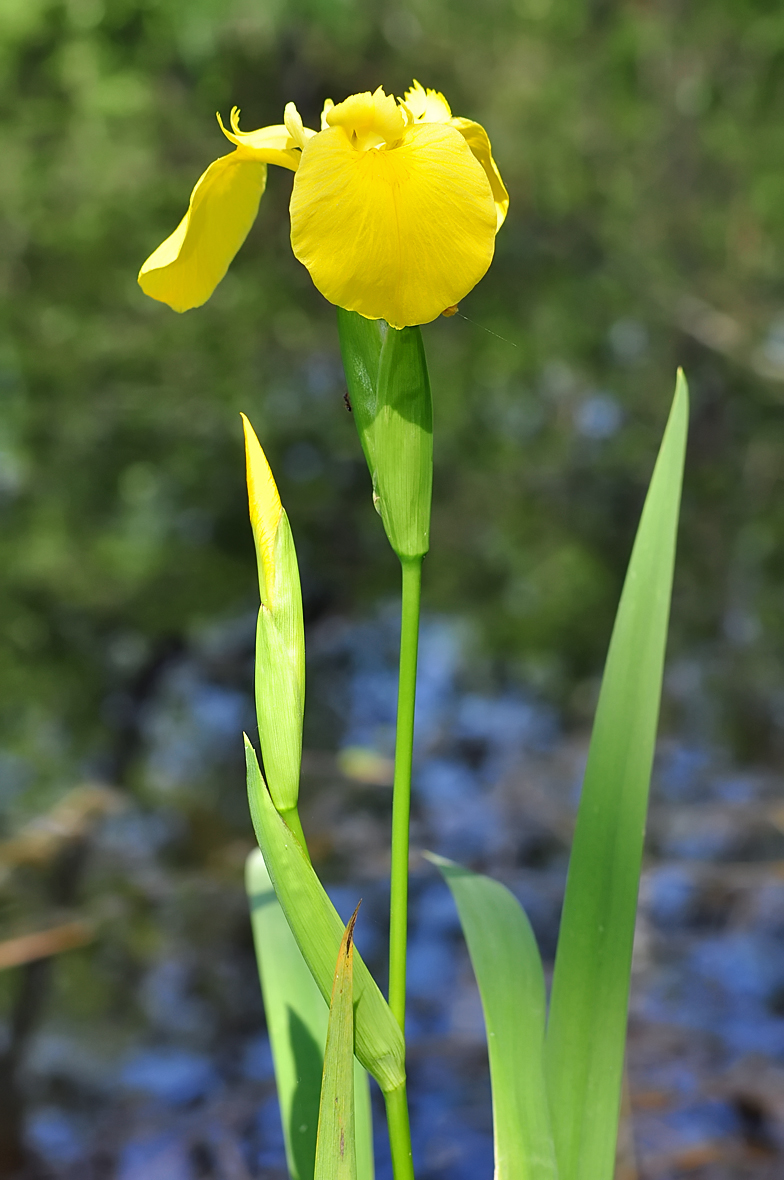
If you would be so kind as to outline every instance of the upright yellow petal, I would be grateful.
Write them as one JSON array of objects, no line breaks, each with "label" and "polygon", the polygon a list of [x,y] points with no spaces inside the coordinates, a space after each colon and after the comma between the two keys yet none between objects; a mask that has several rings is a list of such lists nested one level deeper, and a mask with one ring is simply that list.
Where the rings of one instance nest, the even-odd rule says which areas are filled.
[{"label": "upright yellow petal", "polygon": [[[293,138],[288,124],[275,125],[248,132],[241,132],[239,125],[240,108],[234,107],[231,113],[231,131],[226,130],[219,114],[218,119],[221,129],[228,140],[238,147],[245,158],[254,159],[267,164],[275,164],[295,171],[299,164],[301,144],[297,138]],[[316,133],[302,127],[301,118],[298,126],[304,136]]]},{"label": "upright yellow petal", "polygon": [[[331,302],[371,319],[383,318],[396,328],[429,322],[462,299],[484,275],[492,260],[497,220],[493,197],[486,173],[472,153],[462,133],[445,123],[422,123],[409,128],[398,147],[357,151],[340,125],[309,139],[294,181],[291,205],[291,239],[295,256],[307,267],[317,288]],[[338,106],[326,116],[331,125]]]},{"label": "upright yellow petal", "polygon": [[380,86],[374,93],[366,92],[351,96],[324,113],[325,122],[332,128],[342,127],[354,150],[362,151],[388,144],[393,145],[401,139],[406,127],[405,117],[392,95],[388,97]]},{"label": "upright yellow petal", "polygon": [[491,187],[496,208],[498,230],[503,223],[508,210],[509,196],[493,157],[489,138],[484,128],[478,123],[462,118],[452,118],[449,124],[461,132],[475,157],[484,169]]},{"label": "upright yellow petal", "polygon": [[178,227],[143,264],[137,281],[146,294],[180,312],[199,306],[206,302],[222,279],[253,224],[266,183],[267,165],[237,151],[216,160],[201,177],[191,195],[188,211]]},{"label": "upright yellow petal", "polygon": [[284,123],[295,145],[302,151],[308,139],[317,133],[305,127],[296,106],[293,102],[288,102],[284,110]]},{"label": "upright yellow petal", "polygon": [[281,500],[268,462],[253,428],[244,412],[241,416],[244,430],[246,461],[246,476],[249,504],[249,511],[258,557],[262,599],[265,606],[271,610],[273,606],[272,597],[275,580],[275,540],[282,511]]},{"label": "upright yellow petal", "polygon": [[417,122],[448,122],[451,117],[451,109],[443,94],[433,90],[423,88],[419,82],[414,80],[411,88],[405,93],[404,102]]}]

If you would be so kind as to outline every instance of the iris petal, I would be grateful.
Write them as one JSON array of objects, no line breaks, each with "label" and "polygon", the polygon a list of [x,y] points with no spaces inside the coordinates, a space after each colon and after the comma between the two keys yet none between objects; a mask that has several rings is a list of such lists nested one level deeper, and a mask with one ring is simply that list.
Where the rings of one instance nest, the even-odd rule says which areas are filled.
[{"label": "iris petal", "polygon": [[138,280],[144,292],[181,312],[201,305],[210,297],[248,233],[266,184],[266,164],[274,163],[296,172],[291,204],[291,239],[295,255],[308,269],[316,286],[330,301],[373,319],[383,318],[396,327],[427,322],[458,303],[483,276],[492,259],[495,234],[505,219],[509,201],[484,128],[472,121],[453,117],[444,96],[415,82],[399,104],[381,89],[351,96],[337,106],[326,100],[319,134],[305,127],[293,103],[287,105],[283,124],[242,133],[236,106],[231,112],[231,131],[219,125],[237,151],[214,162],[195,186],[185,218],[142,266]]},{"label": "iris petal", "polygon": [[463,118],[452,118],[449,124],[461,132],[475,157],[484,169],[491,187],[496,208],[498,230],[503,223],[508,210],[509,196],[493,157],[489,138],[484,128],[479,124]]},{"label": "iris petal", "polygon": [[404,101],[417,123],[448,123],[463,134],[474,155],[486,172],[493,193],[497,216],[497,230],[503,224],[508,210],[509,196],[494,160],[488,134],[480,124],[464,118],[452,117],[450,108],[443,94],[430,89],[425,90],[415,79],[411,88],[405,93]]},{"label": "iris petal", "polygon": [[406,121],[393,96],[387,96],[381,86],[376,91],[353,95],[324,113],[324,118],[329,127],[342,127],[354,148],[360,152],[385,144],[394,145],[399,141],[406,129]]},{"label": "iris petal", "polygon": [[492,260],[497,221],[494,200],[485,170],[475,158],[463,134],[445,123],[422,123],[408,129],[401,144],[392,149],[356,151],[341,127],[333,127],[308,141],[295,177],[291,203],[292,245],[296,257],[307,267],[317,288],[329,301],[371,319],[383,318],[396,328],[429,322],[462,299],[484,275]]},{"label": "iris petal", "polygon": [[253,224],[266,183],[267,165],[237,151],[216,160],[202,176],[192,192],[188,211],[178,227],[144,263],[137,278],[145,293],[181,312],[200,306],[207,301],[223,277]]},{"label": "iris petal", "polygon": [[431,89],[425,90],[419,82],[414,80],[411,88],[405,92],[404,101],[417,122],[448,122],[451,117],[451,110],[448,103],[443,94]]},{"label": "iris petal", "polygon": [[[221,129],[228,140],[236,145],[246,159],[254,159],[267,164],[275,164],[296,171],[300,160],[299,142],[293,138],[288,126],[284,124],[271,126],[244,133],[239,128],[239,108],[233,107],[231,115],[231,132],[227,131],[219,115],[218,119]],[[305,136],[316,134],[304,128],[299,119],[299,128]],[[293,104],[289,105],[296,115],[296,109]]]}]

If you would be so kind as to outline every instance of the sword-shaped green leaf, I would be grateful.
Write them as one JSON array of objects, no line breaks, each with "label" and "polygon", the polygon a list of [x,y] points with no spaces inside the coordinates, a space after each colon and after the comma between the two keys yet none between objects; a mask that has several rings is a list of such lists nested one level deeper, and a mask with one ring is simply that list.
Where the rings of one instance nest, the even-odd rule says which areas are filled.
[{"label": "sword-shaped green leaf", "polygon": [[346,928],[339,951],[331,998],[321,1091],[315,1165],[315,1180],[357,1180],[357,1162],[355,1144],[354,1089],[353,948],[353,930],[359,908],[358,905]]},{"label": "sword-shaped green leaf", "polygon": [[492,1091],[495,1159],[495,1180],[556,1180],[557,1172],[545,1083],[543,1058],[546,1004],[543,968],[535,937],[521,905],[504,885],[432,854],[425,854],[441,871],[452,891],[481,995],[487,1035]]},{"label": "sword-shaped green leaf", "polygon": [[[302,956],[275,894],[261,851],[257,849],[247,858],[246,881],[257,960],[273,1057],[290,1180],[313,1180],[321,1082],[328,1017],[328,1008]],[[356,1059],[354,1065],[355,1121],[357,1168],[358,1180],[374,1180],[372,1117],[367,1073]]]},{"label": "sword-shaped green leaf", "polygon": [[688,419],[688,392],[684,375],[679,371],[674,401],[642,514],[613,631],[590,746],[570,861],[552,988],[545,1057],[556,1150],[561,1180],[612,1180],[622,1079],[632,949],[650,777],[658,719]]},{"label": "sword-shaped green leaf", "polygon": [[[299,948],[325,1000],[329,1003],[338,951],[344,931],[343,924],[298,841],[275,809],[264,782],[253,747],[245,736],[249,804],[254,827],[274,889]],[[354,960],[355,1051],[359,1060],[376,1079],[386,1095],[405,1085],[404,1044],[401,1029],[360,955],[356,952]]]}]

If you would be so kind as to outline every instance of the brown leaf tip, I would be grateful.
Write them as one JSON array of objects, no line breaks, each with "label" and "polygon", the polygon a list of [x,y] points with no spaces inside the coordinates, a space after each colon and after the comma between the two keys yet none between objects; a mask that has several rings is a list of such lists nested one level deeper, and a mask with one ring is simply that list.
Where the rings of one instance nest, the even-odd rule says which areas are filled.
[{"label": "brown leaf tip", "polygon": [[346,949],[347,953],[351,950],[353,943],[353,936],[355,924],[357,919],[360,907],[362,903],[362,899],[360,899],[346,927],[345,937],[346,939]]}]

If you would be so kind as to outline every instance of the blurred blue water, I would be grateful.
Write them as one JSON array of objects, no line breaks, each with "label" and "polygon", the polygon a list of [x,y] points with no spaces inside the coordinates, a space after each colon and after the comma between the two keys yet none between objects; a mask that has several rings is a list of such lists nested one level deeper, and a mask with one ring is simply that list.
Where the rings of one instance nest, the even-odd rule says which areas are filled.
[{"label": "blurred blue water", "polygon": [[[704,1060],[716,1076],[753,1055],[784,1065],[784,884],[773,873],[732,877],[722,868],[732,861],[772,797],[770,784],[756,775],[737,773],[708,747],[670,741],[659,750],[654,781],[649,861],[643,879],[639,952],[632,995],[633,1027],[663,1038],[661,1051],[648,1049],[635,1065],[633,1036],[630,1048],[633,1087],[661,1095],[661,1109],[640,1111],[636,1121],[639,1152],[678,1154],[695,1144],[723,1144],[741,1135],[734,1101],[711,1093]],[[466,633],[459,623],[437,618],[423,622],[418,692],[413,814],[415,842],[502,878],[524,904],[547,956],[552,955],[565,873],[565,854],[585,760],[585,746],[561,732],[555,713],[517,688],[484,693],[466,687]],[[492,1125],[481,1007],[449,891],[428,867],[416,867],[411,878],[408,1033],[411,1112],[415,1159],[419,1177],[467,1180],[492,1172]],[[154,961],[139,987],[139,1000],[150,1027],[166,1044],[150,1044],[120,1061],[114,1082],[119,1093],[131,1095],[141,1111],[212,1111],[234,1085],[257,1087],[252,1116],[233,1135],[251,1174],[286,1168],[269,1043],[257,1028],[231,1054],[207,1048],[214,1019],[209,1002],[195,994],[188,958],[168,952]],[[246,695],[214,685],[195,657],[174,672],[146,730],[149,774],[163,794],[223,765],[250,713]],[[376,619],[345,628],[324,649],[339,672],[326,678],[340,706],[343,728],[337,743],[388,758],[393,748],[397,680],[395,612],[382,611]],[[186,1131],[136,1130],[124,1146],[116,1169],[119,1180],[189,1180],[195,1173]],[[178,836],[178,814],[163,807],[152,814],[130,811],[110,818],[101,836],[107,852],[150,865]],[[363,896],[357,943],[384,985],[386,873],[380,870],[373,879],[327,886],[344,921]],[[43,1157],[64,1164],[80,1157],[86,1134],[75,1121],[49,1105],[35,1109],[27,1131]],[[711,1046],[707,1057],[666,1049],[665,1041],[676,1034]],[[390,1176],[388,1157],[380,1145],[379,1180]]]},{"label": "blurred blue water", "polygon": [[31,1146],[48,1162],[53,1165],[74,1163],[81,1157],[85,1146],[85,1135],[75,1120],[56,1107],[47,1106],[33,1111],[27,1123],[27,1139]]},{"label": "blurred blue water", "polygon": [[172,1130],[130,1140],[122,1150],[115,1175],[117,1180],[194,1180],[195,1172],[186,1144],[176,1130]]},{"label": "blurred blue water", "polygon": [[124,1063],[119,1074],[120,1084],[127,1089],[140,1091],[159,1101],[175,1106],[185,1105],[207,1096],[220,1084],[218,1073],[208,1057],[182,1049],[150,1048],[137,1053]]}]

